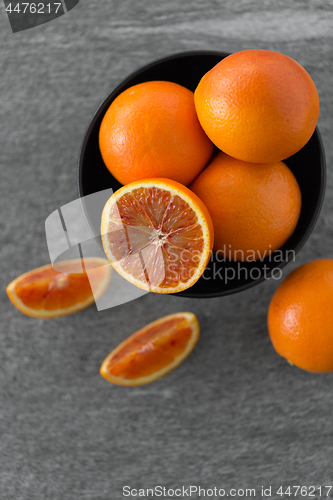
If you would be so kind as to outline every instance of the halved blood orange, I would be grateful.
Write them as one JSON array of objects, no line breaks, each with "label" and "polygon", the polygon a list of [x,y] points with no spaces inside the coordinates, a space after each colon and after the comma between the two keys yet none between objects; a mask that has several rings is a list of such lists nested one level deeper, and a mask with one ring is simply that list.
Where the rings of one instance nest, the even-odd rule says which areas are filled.
[{"label": "halved blood orange", "polygon": [[57,271],[49,264],[30,271],[13,280],[7,287],[7,294],[16,307],[27,315],[45,319],[72,314],[89,306],[105,292],[111,277],[112,268],[105,258],[85,258],[83,265],[81,259],[69,260],[57,263]]},{"label": "halved blood orange", "polygon": [[104,208],[102,216],[101,231],[103,246],[106,255],[119,274],[139,288],[159,293],[174,293],[187,289],[197,281],[203,272],[210,258],[214,237],[212,220],[204,203],[189,189],[175,181],[160,178],[137,181],[122,187],[111,196]]},{"label": "halved blood orange", "polygon": [[133,386],[147,384],[167,374],[175,368],[190,354],[198,340],[200,331],[198,320],[194,314],[187,312],[180,312],[163,317],[147,325],[133,334],[125,340],[107,356],[101,367],[100,372],[103,377],[115,384]]}]

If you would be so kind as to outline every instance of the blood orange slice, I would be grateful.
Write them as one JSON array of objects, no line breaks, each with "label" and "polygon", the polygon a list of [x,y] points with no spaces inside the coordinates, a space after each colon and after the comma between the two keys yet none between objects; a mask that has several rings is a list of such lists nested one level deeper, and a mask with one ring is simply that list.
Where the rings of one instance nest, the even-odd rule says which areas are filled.
[{"label": "blood orange slice", "polygon": [[147,325],[129,337],[108,355],[101,367],[100,372],[103,377],[115,384],[133,386],[147,384],[167,374],[175,368],[190,354],[198,340],[200,330],[198,320],[194,314],[187,312],[180,312],[163,317]]},{"label": "blood orange slice", "polygon": [[139,181],[124,186],[114,193],[107,202],[102,214],[101,231],[104,250],[109,260],[120,275],[140,288],[159,293],[174,293],[187,289],[197,281],[203,272],[209,260],[213,244],[213,224],[206,206],[192,191],[177,182],[167,179],[158,178]]},{"label": "blood orange slice", "polygon": [[68,260],[57,264],[57,271],[49,264],[25,273],[14,280],[7,286],[7,294],[16,307],[28,315],[41,318],[50,318],[72,314],[89,306],[104,293],[110,281],[112,268],[106,259],[98,258],[84,258],[84,273],[81,259]]}]

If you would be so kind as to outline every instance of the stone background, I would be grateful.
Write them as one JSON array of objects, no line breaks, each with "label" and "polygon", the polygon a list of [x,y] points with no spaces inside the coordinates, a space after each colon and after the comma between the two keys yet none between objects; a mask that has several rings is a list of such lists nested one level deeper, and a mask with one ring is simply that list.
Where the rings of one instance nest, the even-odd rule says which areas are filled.
[{"label": "stone background", "polygon": [[[271,280],[241,294],[206,301],[150,294],[114,309],[98,312],[94,306],[77,315],[46,321],[28,318],[14,308],[6,296],[5,287],[15,276],[49,261],[43,222],[52,211],[76,198],[76,166],[80,144],[90,118],[104,96],[129,73],[157,58],[180,51],[207,49],[231,52],[246,48],[263,48],[281,51],[296,59],[309,71],[317,86],[321,103],[319,126],[325,145],[328,167],[328,185],[322,213],[312,236],[297,257],[297,262],[286,267],[285,275],[295,267],[317,257],[331,257],[333,238],[333,215],[332,132],[333,0],[291,0],[189,1],[82,0],[75,9],[54,21],[13,35],[3,5],[0,9],[0,41],[1,187],[0,206],[2,243],[0,247],[1,276],[0,395],[0,498],[4,500],[121,500],[123,485],[138,487],[197,485],[204,487],[257,488],[279,485],[332,485],[332,452],[333,375],[314,375],[290,366],[273,351],[266,329],[266,310],[278,282]],[[153,384],[139,388],[121,388],[107,383],[99,374],[100,363],[113,347],[142,325],[162,315],[184,310],[196,312],[203,330],[199,344],[188,360],[173,373]]]}]

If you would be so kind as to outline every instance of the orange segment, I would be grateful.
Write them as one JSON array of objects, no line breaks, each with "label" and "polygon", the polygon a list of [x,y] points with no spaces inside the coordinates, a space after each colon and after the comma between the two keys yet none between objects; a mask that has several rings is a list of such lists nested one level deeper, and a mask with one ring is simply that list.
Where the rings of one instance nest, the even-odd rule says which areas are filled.
[{"label": "orange segment", "polygon": [[[71,314],[87,307],[103,294],[107,287],[111,277],[111,267],[106,259],[96,258],[84,258],[84,267],[87,272],[82,272],[82,259],[76,259],[57,263],[57,268],[62,271],[56,271],[51,264],[30,271],[13,280],[7,287],[7,294],[16,307],[26,314],[34,317],[49,318]],[[92,290],[94,290],[95,298],[93,294]]]},{"label": "orange segment", "polygon": [[104,250],[113,267],[126,279],[140,288],[159,293],[174,293],[189,288],[199,279],[208,262],[213,244],[213,223],[205,205],[196,195],[183,185],[167,179],[150,179],[126,185],[113,194],[105,206],[102,216],[101,231]]},{"label": "orange segment", "polygon": [[101,375],[111,382],[121,385],[127,385],[131,386],[147,384],[167,374],[179,365],[192,351],[199,338],[199,324],[195,315],[187,312],[182,312],[163,317],[147,325],[129,337],[110,353],[104,361],[100,370]]}]

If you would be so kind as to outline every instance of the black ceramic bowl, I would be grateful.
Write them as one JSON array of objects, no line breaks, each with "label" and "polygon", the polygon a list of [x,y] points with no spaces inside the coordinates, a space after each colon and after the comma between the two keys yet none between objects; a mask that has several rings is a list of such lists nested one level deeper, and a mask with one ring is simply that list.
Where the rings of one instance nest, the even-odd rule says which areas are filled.
[{"label": "black ceramic bowl", "polygon": [[[316,129],[310,141],[296,154],[285,160],[297,179],[302,193],[302,210],[295,232],[282,248],[262,261],[239,263],[224,261],[213,256],[204,274],[194,286],[177,294],[186,297],[201,298],[222,296],[242,291],[263,281],[272,275],[281,276],[281,270],[289,261],[293,260],[296,254],[302,247],[312,232],[320,212],[324,196],[326,177],[326,169],[324,149],[318,129]],[[119,94],[132,85],[151,80],[165,80],[178,83],[194,91],[203,75],[229,54],[220,52],[198,51],[177,54],[158,60],[134,72],[115,88],[104,100],[91,120],[82,145],[78,169],[78,184],[79,196],[83,197],[111,187],[115,192],[121,185],[109,172],[103,162],[99,149],[98,139],[100,124],[110,104]],[[100,234],[100,217],[105,203],[91,211],[83,198],[82,203],[88,223],[97,238]]]}]

